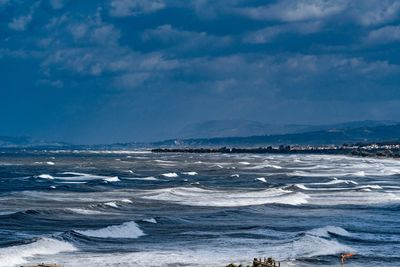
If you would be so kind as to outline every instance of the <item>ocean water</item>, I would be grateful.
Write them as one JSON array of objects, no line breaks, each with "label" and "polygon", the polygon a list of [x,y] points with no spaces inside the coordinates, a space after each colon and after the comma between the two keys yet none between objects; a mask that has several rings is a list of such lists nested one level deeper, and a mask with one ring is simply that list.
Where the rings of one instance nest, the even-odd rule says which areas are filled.
[{"label": "ocean water", "polygon": [[253,257],[273,257],[281,261],[283,266],[339,266],[338,255],[344,251],[357,254],[347,262],[346,266],[400,266],[400,160],[323,155],[247,155],[203,154],[154,154],[144,151],[3,151],[0,155],[0,266],[15,266],[45,262],[62,264],[66,266],[224,266],[230,263],[250,263]]}]

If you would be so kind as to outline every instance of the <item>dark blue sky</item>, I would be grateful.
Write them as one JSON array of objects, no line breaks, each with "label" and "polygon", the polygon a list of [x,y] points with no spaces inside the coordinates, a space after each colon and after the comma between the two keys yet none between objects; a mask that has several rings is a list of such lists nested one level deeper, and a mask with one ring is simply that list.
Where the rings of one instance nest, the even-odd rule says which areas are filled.
[{"label": "dark blue sky", "polygon": [[186,124],[215,119],[242,119],[273,123],[300,123],[317,124],[356,120],[398,120],[400,116],[400,0],[300,0],[294,1],[226,0],[25,0],[0,0],[0,135],[28,135],[38,139],[61,140],[79,143],[98,143],[139,140],[146,141],[171,137]]}]

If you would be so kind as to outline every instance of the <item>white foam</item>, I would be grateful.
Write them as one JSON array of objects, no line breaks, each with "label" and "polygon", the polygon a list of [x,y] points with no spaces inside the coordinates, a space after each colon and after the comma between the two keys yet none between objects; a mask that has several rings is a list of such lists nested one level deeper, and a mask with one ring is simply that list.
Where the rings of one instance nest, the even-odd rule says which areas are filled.
[{"label": "white foam", "polygon": [[241,176],[238,174],[234,174],[229,177],[235,178],[239,178]]},{"label": "white foam", "polygon": [[127,203],[134,203],[129,199],[121,199],[120,202]]},{"label": "white foam", "polygon": [[250,163],[248,162],[238,162],[239,164],[244,165],[250,165]]},{"label": "white foam", "polygon": [[334,177],[333,180],[330,181],[325,183],[311,183],[309,184],[316,185],[331,185],[343,183],[348,184],[352,183],[351,184],[357,185],[358,183],[352,180],[342,180]]},{"label": "white foam", "polygon": [[121,180],[116,176],[112,177],[108,177],[103,179],[104,181],[109,182],[118,182]]},{"label": "white foam", "polygon": [[46,162],[47,165],[55,165],[55,163],[50,161]]},{"label": "white foam", "polygon": [[198,175],[198,173],[193,171],[189,172],[183,172],[183,174],[193,176]]},{"label": "white foam", "polygon": [[86,173],[72,172],[64,172],[60,174],[66,175],[70,175],[66,177],[62,176],[53,177],[56,179],[71,181],[84,181],[97,180],[101,180],[109,182],[116,182],[120,181],[118,177],[116,176],[111,176],[95,175]]},{"label": "white foam", "polygon": [[262,182],[265,183],[267,183],[267,182],[266,178],[262,177],[254,179],[260,181]]},{"label": "white foam", "polygon": [[102,212],[100,211],[86,209],[78,208],[68,208],[66,209],[74,213],[85,215],[91,215],[102,214]]},{"label": "white foam", "polygon": [[116,202],[112,201],[111,202],[107,202],[103,204],[109,206],[111,207],[118,208],[118,206]]},{"label": "white foam", "polygon": [[151,219],[143,219],[142,221],[151,223],[155,224],[158,222],[153,218],[149,218]]},{"label": "white foam", "polygon": [[149,181],[153,181],[160,180],[154,177],[150,176],[151,177],[145,177],[141,178],[135,177],[137,178],[125,178],[123,179],[134,180],[138,180]]},{"label": "white foam", "polygon": [[246,167],[245,169],[251,170],[255,170],[267,168],[280,169],[282,169],[282,167],[278,165],[268,164],[261,164],[251,167]]},{"label": "white foam", "polygon": [[174,177],[178,177],[178,174],[176,173],[163,173],[165,174],[161,174],[165,177],[174,178]]},{"label": "white foam", "polygon": [[72,244],[62,241],[50,238],[41,238],[35,242],[28,244],[22,245],[3,248],[0,249],[0,267],[8,267],[22,264],[27,262],[29,258],[39,255],[51,255],[60,253],[65,252],[71,252],[77,250]]},{"label": "white foam", "polygon": [[233,191],[211,190],[194,187],[178,187],[172,188],[150,190],[141,197],[148,199],[161,200],[191,206],[205,206],[228,207],[243,206],[269,204],[279,204],[298,205],[307,203],[308,195],[301,193],[294,193],[291,191],[273,188],[260,191]]},{"label": "white foam", "polygon": [[51,175],[47,174],[40,174],[42,175],[38,175],[37,177],[43,179],[52,180],[55,178]]},{"label": "white foam", "polygon": [[131,238],[135,239],[141,236],[145,235],[145,234],[134,221],[129,221],[131,222],[126,222],[120,225],[115,225],[95,230],[85,230],[75,231],[83,235],[102,238]]}]

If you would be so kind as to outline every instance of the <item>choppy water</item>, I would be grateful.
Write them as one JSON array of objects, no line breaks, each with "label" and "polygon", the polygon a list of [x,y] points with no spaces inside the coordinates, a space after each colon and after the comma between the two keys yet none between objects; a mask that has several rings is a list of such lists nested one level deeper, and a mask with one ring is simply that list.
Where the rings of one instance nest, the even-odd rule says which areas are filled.
[{"label": "choppy water", "polygon": [[69,266],[137,266],[223,266],[231,262],[249,263],[254,256],[272,256],[282,261],[282,266],[339,266],[337,256],[342,252],[354,252],[358,254],[345,266],[400,266],[400,160],[368,159],[340,156],[300,155],[151,154],[143,152],[64,152],[60,151],[38,152],[20,151],[0,153],[0,266],[17,266],[28,263],[55,262]]}]

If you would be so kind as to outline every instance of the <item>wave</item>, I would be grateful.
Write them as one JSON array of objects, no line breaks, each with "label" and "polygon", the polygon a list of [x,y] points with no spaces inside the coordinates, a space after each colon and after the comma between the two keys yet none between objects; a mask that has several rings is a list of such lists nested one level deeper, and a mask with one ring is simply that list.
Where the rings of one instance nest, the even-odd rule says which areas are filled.
[{"label": "wave", "polygon": [[157,223],[156,219],[152,218],[148,219],[143,219],[142,221],[150,223],[157,224]]},{"label": "wave", "polygon": [[232,191],[212,190],[195,187],[177,187],[175,188],[171,188],[151,190],[147,191],[142,197],[146,199],[159,200],[185,205],[194,206],[204,206],[227,207],[244,206],[270,204],[277,204],[298,205],[307,203],[308,195],[299,192],[295,193],[287,190],[273,188],[260,191]]},{"label": "wave", "polygon": [[87,236],[102,238],[126,238],[135,239],[140,237],[141,236],[145,235],[145,234],[134,221],[129,221],[131,222],[126,222],[120,225],[114,225],[99,229],[95,230],[76,230],[77,233]]},{"label": "wave", "polygon": [[340,236],[345,236],[347,237],[352,235],[346,230],[340,227],[334,226],[326,226],[324,227],[311,229],[305,233],[307,234],[320,237],[330,237],[330,234],[334,234]]},{"label": "wave", "polygon": [[45,255],[52,255],[57,254],[63,252],[71,252],[77,250],[73,245],[67,242],[51,238],[41,238],[36,241],[32,243],[21,245],[3,248],[0,249],[0,267],[7,267],[22,264],[27,262],[26,259],[34,256]]},{"label": "wave", "polygon": [[131,180],[135,180],[150,181],[155,181],[160,180],[152,176],[149,177],[145,177],[139,178],[140,177],[130,178],[123,178],[126,179]]},{"label": "wave", "polygon": [[352,184],[357,185],[358,183],[352,180],[342,180],[334,177],[333,180],[332,180],[328,182],[322,183],[323,182],[319,183],[311,183],[309,184],[316,185],[331,185],[344,183],[347,184]]},{"label": "wave", "polygon": [[181,174],[193,176],[198,175],[198,173],[194,171],[189,171],[191,172],[184,172]]},{"label": "wave", "polygon": [[90,215],[103,214],[103,212],[94,210],[78,208],[66,208],[66,210],[73,212],[73,213],[85,215]]},{"label": "wave", "polygon": [[165,177],[171,178],[178,177],[178,174],[176,173],[163,173],[165,174],[161,174]]},{"label": "wave", "polygon": [[35,177],[42,179],[52,180],[55,178],[51,175],[47,174],[41,174]]},{"label": "wave", "polygon": [[116,202],[112,201],[108,202],[105,202],[104,205],[115,208],[118,208],[118,206]]},{"label": "wave", "polygon": [[262,177],[254,179],[260,181],[262,182],[265,183],[267,183],[267,182],[266,178]]},{"label": "wave", "polygon": [[303,184],[295,184],[294,186],[302,190],[319,191],[342,191],[357,190],[361,190],[368,189],[366,190],[379,189],[383,189],[381,186],[377,185],[367,185],[352,187],[347,188],[343,187],[335,188],[310,188]]},{"label": "wave", "polygon": [[268,164],[259,164],[261,165],[257,165],[252,167],[247,167],[243,169],[251,170],[255,170],[267,168],[280,169],[282,169],[282,167],[278,165]]},{"label": "wave", "polygon": [[292,254],[292,258],[305,258],[321,256],[330,255],[336,255],[340,253],[347,252],[354,252],[354,249],[346,245],[344,245],[335,240],[331,240],[321,237],[314,235],[307,234],[294,241],[285,249],[288,255]]},{"label": "wave", "polygon": [[102,180],[106,182],[117,182],[121,180],[116,176],[111,176],[95,175],[86,173],[74,172],[63,172],[59,174],[66,175],[68,176],[60,176],[54,177],[54,179],[70,181],[83,181],[98,180]]}]

